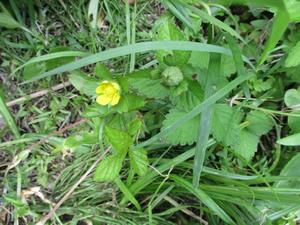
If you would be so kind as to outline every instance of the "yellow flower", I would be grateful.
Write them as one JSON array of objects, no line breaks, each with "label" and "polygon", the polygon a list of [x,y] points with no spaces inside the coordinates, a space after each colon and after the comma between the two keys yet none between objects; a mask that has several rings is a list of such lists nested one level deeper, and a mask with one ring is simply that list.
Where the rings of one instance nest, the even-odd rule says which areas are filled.
[{"label": "yellow flower", "polygon": [[106,81],[101,82],[101,83],[96,89],[96,93],[99,95],[96,100],[98,104],[103,105],[110,105],[114,106],[114,105],[118,104],[118,103],[120,99],[120,86],[115,82],[104,80]]}]

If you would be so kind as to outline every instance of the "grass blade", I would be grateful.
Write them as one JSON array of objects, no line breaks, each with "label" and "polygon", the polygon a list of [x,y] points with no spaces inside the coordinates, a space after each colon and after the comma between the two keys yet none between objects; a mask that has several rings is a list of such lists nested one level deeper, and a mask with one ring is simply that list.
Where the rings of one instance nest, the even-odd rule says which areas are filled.
[{"label": "grass blade", "polygon": [[[231,56],[232,54],[229,49],[214,45],[194,42],[186,41],[156,41],[152,42],[145,42],[133,44],[108,50],[88,56],[76,61],[61,66],[35,77],[28,81],[23,83],[28,83],[34,81],[61,73],[74,70],[91,64],[110,59],[135,53],[139,53],[158,50],[174,50],[191,51],[210,52],[219,53]],[[245,57],[242,58],[247,63],[253,68],[254,68],[251,62]]]},{"label": "grass blade", "polygon": [[3,97],[0,94],[0,112],[5,120],[7,124],[10,128],[16,138],[19,138],[20,136],[20,134],[17,126],[9,110],[6,105],[6,102],[5,102]]},{"label": "grass blade", "polygon": [[[213,111],[213,104],[203,110],[201,117],[199,129],[199,135],[195,151],[194,165],[193,170],[193,186],[198,189],[202,169],[205,157],[206,149],[209,136],[211,128],[211,124]],[[221,56],[220,54],[216,54],[212,53],[210,56],[206,85],[205,90],[205,97],[206,99],[212,96],[214,91],[215,82],[218,78],[220,76]]]},{"label": "grass blade", "polygon": [[235,224],[233,220],[214,202],[205,192],[200,189],[194,188],[193,185],[184,179],[180,177],[175,175],[171,175],[170,178],[177,184],[181,186],[187,190],[192,194],[194,195],[210,209],[225,222],[229,224]]}]

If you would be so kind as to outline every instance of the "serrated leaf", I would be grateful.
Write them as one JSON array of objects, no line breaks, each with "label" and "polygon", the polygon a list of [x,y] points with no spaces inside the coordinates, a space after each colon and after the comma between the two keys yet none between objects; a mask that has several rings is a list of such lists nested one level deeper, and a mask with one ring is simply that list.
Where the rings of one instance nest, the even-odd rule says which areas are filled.
[{"label": "serrated leaf", "polygon": [[72,85],[79,91],[87,95],[91,96],[95,96],[96,94],[96,92],[95,91],[100,82],[95,79],[87,76],[86,74],[79,70],[75,70],[77,71],[72,71],[70,75],[69,76],[69,80]]},{"label": "serrated leaf", "polygon": [[147,152],[145,149],[141,148],[142,149],[137,149],[131,150],[129,151],[130,163],[132,167],[135,172],[136,173],[140,176],[141,176],[145,175],[148,169],[149,161],[148,162]]},{"label": "serrated leaf", "polygon": [[[176,129],[169,133],[165,136],[165,140],[169,143],[176,145],[180,144],[181,145],[190,145],[194,143],[197,139],[199,131],[199,126],[200,120],[199,116],[196,116],[182,125],[178,126]],[[162,126],[161,130],[163,130],[178,120],[186,115],[186,112],[180,111],[176,109],[172,109],[166,116],[166,118],[163,122],[163,126]]]},{"label": "serrated leaf", "polygon": [[132,137],[129,136],[126,132],[113,128],[106,126],[105,129],[105,137],[107,140],[114,148],[118,153],[127,152],[129,148],[132,144],[133,142]]},{"label": "serrated leaf", "polygon": [[188,83],[188,89],[184,91],[178,95],[177,95],[173,92],[171,96],[170,95],[170,99],[175,106],[179,109],[187,112],[191,110],[196,106],[201,103],[202,99],[203,101],[204,94],[203,90],[200,84],[196,81],[191,80],[186,82]]},{"label": "serrated leaf", "polygon": [[241,112],[230,106],[225,104],[216,104],[214,107],[213,111],[212,128],[212,133],[215,138],[222,143],[227,146],[232,146],[239,142],[240,137],[240,133],[239,124],[243,116]]},{"label": "serrated leaf", "polygon": [[162,85],[160,80],[158,79],[151,79],[151,71],[149,70],[140,70],[142,71],[135,72],[129,75],[128,76],[128,82],[131,88],[132,88],[138,92],[139,94],[149,98],[152,98],[159,99],[167,97],[169,94],[169,90],[163,85]]},{"label": "serrated leaf", "polygon": [[294,67],[299,65],[300,63],[300,41],[298,41],[296,45],[289,51],[288,57],[285,62],[285,66],[288,67]]},{"label": "serrated leaf", "polygon": [[[181,40],[186,40],[185,36],[184,35],[176,25],[174,21],[171,17],[167,16],[162,16],[155,22],[153,30],[154,32],[154,39],[157,40],[174,40],[172,41]],[[157,51],[156,56],[157,54],[157,59],[162,63],[167,62],[168,65],[178,66],[179,65],[183,65],[187,63],[190,57],[190,52],[188,51]]]},{"label": "serrated leaf", "polygon": [[239,142],[237,142],[235,147],[233,148],[235,152],[242,156],[245,159],[248,161],[252,158],[257,150],[257,146],[259,141],[259,137],[245,130],[242,130],[240,134],[240,137]]},{"label": "serrated leaf", "polygon": [[112,181],[119,175],[125,155],[123,154],[117,154],[109,156],[99,163],[94,174],[94,180],[97,182],[108,182]]},{"label": "serrated leaf", "polygon": [[250,124],[246,127],[249,132],[258,136],[264,135],[270,131],[274,125],[272,120],[271,117],[260,111],[252,111],[247,115],[246,122],[247,120]]}]

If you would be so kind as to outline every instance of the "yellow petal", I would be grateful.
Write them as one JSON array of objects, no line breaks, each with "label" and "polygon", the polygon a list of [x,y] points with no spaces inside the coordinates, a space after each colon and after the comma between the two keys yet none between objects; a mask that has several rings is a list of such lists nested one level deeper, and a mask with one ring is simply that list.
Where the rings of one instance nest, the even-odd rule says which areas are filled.
[{"label": "yellow petal", "polygon": [[111,82],[111,83],[116,90],[120,91],[120,87],[118,83],[114,82]]},{"label": "yellow petal", "polygon": [[115,94],[112,99],[110,103],[112,106],[116,105],[116,103],[117,105],[120,99],[120,95],[119,94]]},{"label": "yellow petal", "polygon": [[107,105],[111,102],[112,98],[106,95],[101,95],[99,96],[98,96],[96,100],[98,104],[103,105]]}]

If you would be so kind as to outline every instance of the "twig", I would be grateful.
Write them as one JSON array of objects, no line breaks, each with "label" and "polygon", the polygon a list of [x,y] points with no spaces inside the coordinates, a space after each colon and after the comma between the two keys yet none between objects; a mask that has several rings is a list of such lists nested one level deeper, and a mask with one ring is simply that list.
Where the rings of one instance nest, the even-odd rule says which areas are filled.
[{"label": "twig", "polygon": [[8,107],[16,105],[21,103],[29,99],[32,99],[37,98],[43,96],[47,94],[52,90],[52,91],[56,91],[69,86],[72,84],[69,82],[64,82],[60,84],[54,86],[49,89],[42,90],[31,94],[30,95],[25,97],[21,97],[12,101],[11,101],[6,104]]},{"label": "twig", "polygon": [[110,145],[104,152],[92,165],[86,172],[70,189],[62,198],[53,208],[53,209],[48,212],[48,214],[43,217],[36,225],[44,225],[48,220],[52,218],[56,211],[68,198],[81,183],[93,170],[97,165],[105,156],[109,151],[111,147]]}]

